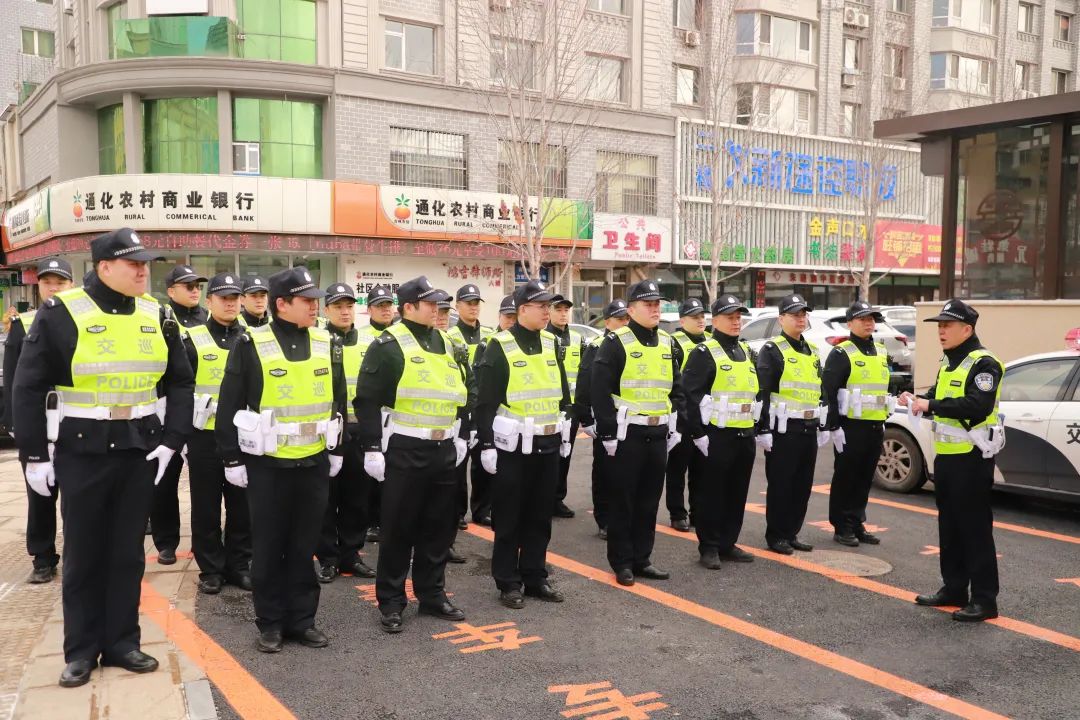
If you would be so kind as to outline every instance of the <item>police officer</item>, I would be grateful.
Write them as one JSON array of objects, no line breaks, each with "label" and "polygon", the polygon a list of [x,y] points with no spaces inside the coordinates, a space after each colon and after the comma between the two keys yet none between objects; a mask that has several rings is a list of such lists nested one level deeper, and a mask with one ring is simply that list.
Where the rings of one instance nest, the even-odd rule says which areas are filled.
[{"label": "police officer", "polygon": [[268,286],[264,278],[260,276],[251,276],[244,281],[243,294],[241,299],[242,307],[238,320],[244,327],[256,327],[270,323],[270,315],[267,311],[269,299]]},{"label": "police officer", "polygon": [[494,547],[492,557],[492,574],[500,591],[500,603],[514,610],[525,606],[522,592],[548,602],[563,602],[563,595],[549,584],[545,553],[550,540],[553,506],[560,471],[559,458],[570,456],[570,427],[562,412],[570,407],[570,390],[555,336],[547,331],[551,303],[555,297],[539,280],[531,280],[513,293],[518,317],[515,326],[492,337],[477,368],[479,390],[475,415],[483,468],[497,478],[493,486]]},{"label": "police officer", "polygon": [[[33,558],[33,570],[27,582],[38,584],[50,582],[55,575],[59,557],[55,548],[56,525],[56,495],[51,493],[44,496],[34,492],[27,484],[28,508],[26,538],[27,551]],[[43,306],[53,296],[72,287],[73,275],[71,265],[61,257],[49,257],[39,262],[37,269],[37,282],[39,306]],[[5,342],[5,350],[3,362],[3,377],[13,380],[24,341],[36,315],[35,310],[13,316]],[[4,394],[4,425],[14,439],[16,433],[13,424],[13,392],[9,391]]]},{"label": "police officer", "polygon": [[[563,362],[569,384],[571,400],[575,397],[580,368],[582,347],[584,342],[580,333],[569,328],[573,303],[561,295],[556,294],[551,304],[550,319],[546,329],[556,337],[562,349]],[[572,518],[576,514],[564,503],[568,492],[567,481],[572,455],[568,454],[560,459],[559,477],[553,505],[553,516],[561,518]],[[577,419],[571,416],[570,450],[571,454],[579,426]]]},{"label": "police officer", "polygon": [[[689,489],[691,510],[689,514],[684,503],[684,490],[686,483],[688,466],[697,460],[690,437],[680,426],[679,431],[683,436],[682,441],[669,452],[666,476],[666,502],[672,528],[688,533],[694,523],[693,503],[694,493],[692,482],[697,473],[690,472],[691,485]],[[683,301],[679,308],[680,327],[670,334],[675,342],[673,351],[680,365],[680,369],[684,369],[691,352],[697,345],[705,341],[705,307],[699,298],[690,298]]]},{"label": "police officer", "polygon": [[439,330],[445,332],[450,329],[450,312],[452,308],[452,304],[448,301],[441,301],[437,303],[438,313],[437,312],[435,327]]},{"label": "police officer", "polygon": [[656,514],[663,489],[668,450],[681,439],[675,429],[675,416],[682,402],[678,363],[673,357],[671,336],[659,329],[661,293],[655,280],[643,280],[632,286],[628,294],[629,325],[608,334],[598,350],[592,372],[591,398],[597,433],[606,454],[604,465],[607,471],[608,513],[608,559],[620,585],[633,585],[635,576],[653,579],[667,579],[671,575],[652,564],[650,558],[654,543]]},{"label": "police officer", "polygon": [[997,412],[1004,369],[999,359],[983,347],[975,333],[979,312],[960,299],[949,300],[938,315],[925,321],[938,323],[938,337],[945,354],[934,385],[923,397],[904,392],[898,402],[918,415],[932,413],[935,452],[934,471],[935,494],[938,510],[940,561],[943,587],[934,594],[917,596],[916,603],[928,606],[961,605],[953,614],[954,620],[974,622],[996,618],[999,587],[991,501],[995,462],[994,457],[1004,444],[1004,430]]},{"label": "police officer", "polygon": [[608,504],[604,490],[605,474],[603,463],[606,453],[596,434],[596,428],[591,405],[591,374],[596,353],[607,333],[611,333],[626,325],[629,321],[627,306],[625,300],[617,299],[607,305],[603,312],[606,333],[599,335],[583,346],[577,386],[574,401],[574,415],[580,423],[581,430],[592,440],[591,492],[593,507],[593,517],[598,527],[598,535],[602,540],[607,540],[607,514]]},{"label": "police officer", "polygon": [[[180,540],[180,521],[178,491],[179,478],[183,467],[184,457],[178,453],[172,460],[161,482],[155,487],[151,520],[152,535],[158,552],[157,563],[170,566],[176,562],[175,552]],[[181,264],[174,267],[166,276],[165,283],[169,306],[177,322],[184,328],[204,325],[208,319],[207,310],[200,305],[202,285],[208,280],[194,271],[190,266]]]},{"label": "police officer", "polygon": [[[456,531],[455,502],[457,482],[454,470],[467,456],[469,394],[465,382],[465,371],[456,360],[449,336],[434,328],[438,301],[449,299],[449,294],[435,288],[423,275],[400,285],[397,292],[403,321],[389,327],[369,349],[362,364],[354,403],[361,441],[365,451],[364,466],[369,475],[383,483],[381,542],[377,568],[376,591],[383,631],[395,633],[402,631],[402,612],[406,606],[405,581],[411,571],[420,612],[455,621],[464,620],[465,614],[448,600],[445,591],[445,562]],[[382,409],[388,410],[384,424]]]},{"label": "police officer", "polygon": [[[367,331],[373,339],[377,339],[395,320],[395,308],[393,292],[390,287],[384,285],[371,288],[366,297],[366,304],[369,322],[367,326],[360,328],[361,332]],[[368,526],[366,534],[366,542],[378,543],[380,536],[381,491],[382,483],[373,481],[369,485],[369,493],[367,497],[367,511],[366,515]],[[349,402],[353,402],[354,395],[350,395]]]},{"label": "police officer", "polygon": [[[250,566],[252,553],[250,516],[246,490],[226,482],[224,465],[217,451],[215,436],[220,389],[230,354],[245,331],[237,320],[242,289],[237,277],[231,273],[221,273],[211,278],[207,287],[207,297],[210,319],[204,324],[187,329],[185,342],[195,377],[195,408],[193,416],[194,431],[188,440],[187,455],[191,501],[191,529],[193,554],[200,570],[199,591],[205,594],[219,594],[224,583],[228,582],[246,591],[251,591]],[[223,500],[225,508],[224,534],[222,532],[221,511]]]},{"label": "police officer", "polygon": [[712,305],[712,334],[689,353],[682,376],[682,384],[686,397],[684,423],[698,457],[691,465],[691,505],[697,509],[695,526],[699,542],[700,564],[709,569],[720,569],[722,560],[750,563],[754,557],[736,545],[742,527],[747,494],[756,454],[755,437],[755,412],[759,390],[754,358],[748,346],[739,340],[742,316],[749,312],[735,295],[722,295]]},{"label": "police officer", "polygon": [[373,578],[376,572],[362,560],[359,553],[364,546],[367,523],[367,500],[373,480],[363,471],[362,451],[356,439],[355,415],[351,407],[363,358],[375,336],[366,328],[362,330],[355,326],[356,298],[352,287],[344,283],[335,283],[326,288],[324,301],[330,334],[339,340],[342,346],[343,370],[346,379],[348,408],[348,424],[343,447],[343,467],[341,473],[330,480],[330,492],[320,539],[316,554],[320,564],[318,580],[324,583],[330,583],[339,572],[365,578]]},{"label": "police officer", "polygon": [[[25,461],[27,484],[44,497],[58,482],[64,526],[63,585],[65,667],[59,685],[72,688],[86,683],[99,661],[137,673],[156,670],[158,661],[140,651],[138,609],[144,566],[143,534],[152,499],[152,491],[191,430],[193,378],[178,329],[169,312],[146,293],[150,261],[159,257],[142,246],[136,232],[125,228],[97,237],[90,243],[94,269],[84,277],[84,287],[58,293],[39,310],[25,342],[14,379],[14,415],[21,460]],[[55,441],[55,457],[50,461],[48,442]],[[158,415],[164,405],[164,422]]]},{"label": "police officer", "polygon": [[799,294],[781,297],[779,308],[780,335],[764,345],[757,360],[761,414],[758,424],[758,442],[766,451],[767,496],[766,501],[766,539],[769,549],[788,556],[795,550],[810,552],[813,547],[797,538],[804,520],[811,492],[818,447],[828,442],[829,436],[821,427],[821,366],[816,347],[802,336],[808,325],[809,304]]},{"label": "police officer", "polygon": [[220,393],[215,434],[228,483],[247,488],[251,516],[253,555],[251,574],[259,650],[270,654],[282,650],[284,636],[316,649],[328,645],[328,637],[314,626],[320,592],[312,559],[317,547],[328,500],[330,479],[342,470],[341,426],[347,410],[341,346],[324,330],[314,327],[323,291],[316,286],[307,268],[298,266],[273,274],[268,280],[272,319],[269,325],[249,329],[229,357]]},{"label": "police officer", "polygon": [[822,375],[823,394],[828,405],[828,426],[834,447],[834,468],[829,499],[829,517],[834,529],[834,542],[855,548],[861,543],[877,545],[881,540],[865,529],[864,522],[870,488],[882,448],[884,422],[890,411],[888,355],[883,344],[873,341],[875,322],[884,322],[883,316],[864,300],[857,300],[847,310],[844,317],[850,331],[850,337],[836,346],[827,356]]}]

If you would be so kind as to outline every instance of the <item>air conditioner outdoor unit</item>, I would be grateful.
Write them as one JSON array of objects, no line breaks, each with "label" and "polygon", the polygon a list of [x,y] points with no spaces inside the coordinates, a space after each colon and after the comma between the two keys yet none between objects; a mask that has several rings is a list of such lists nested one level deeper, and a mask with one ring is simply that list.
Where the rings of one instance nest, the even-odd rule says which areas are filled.
[{"label": "air conditioner outdoor unit", "polygon": [[63,12],[69,15],[73,15],[74,11],[75,0],[64,0],[63,5]]},{"label": "air conditioner outdoor unit", "polygon": [[900,77],[892,77],[892,89],[895,91],[904,91],[906,88],[906,78]]},{"label": "air conditioner outdoor unit", "polygon": [[846,8],[844,14],[844,25],[855,25],[857,17],[857,11],[853,8]]},{"label": "air conditioner outdoor unit", "polygon": [[856,82],[857,73],[851,72],[843,72],[841,76],[841,83],[842,87],[854,87]]},{"label": "air conditioner outdoor unit", "polygon": [[856,20],[855,25],[858,27],[865,28],[869,26],[869,15],[865,13],[860,13],[856,15]]},{"label": "air conditioner outdoor unit", "polygon": [[693,30],[686,30],[684,34],[684,42],[687,47],[699,47],[701,40],[701,36],[699,31]]}]

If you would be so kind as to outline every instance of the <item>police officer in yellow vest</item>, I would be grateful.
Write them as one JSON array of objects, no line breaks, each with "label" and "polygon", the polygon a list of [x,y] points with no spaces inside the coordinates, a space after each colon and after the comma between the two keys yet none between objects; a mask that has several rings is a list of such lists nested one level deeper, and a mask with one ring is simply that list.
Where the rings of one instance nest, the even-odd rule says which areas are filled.
[{"label": "police officer in yellow vest", "polygon": [[445,590],[445,562],[456,532],[455,496],[457,485],[455,469],[467,456],[470,429],[465,369],[456,361],[450,337],[434,328],[438,301],[449,299],[449,294],[435,288],[423,275],[400,285],[397,292],[403,322],[390,326],[369,349],[362,364],[354,402],[366,472],[378,481],[383,481],[380,543],[376,581],[376,593],[384,632],[397,633],[403,629],[402,614],[407,604],[405,581],[410,573],[421,613],[461,622],[466,615],[448,600]]},{"label": "police officer in yellow vest", "polygon": [[[682,429],[680,422],[680,431],[683,435],[682,441],[669,452],[666,474],[666,503],[672,528],[684,532],[689,532],[691,526],[696,524],[693,508],[694,489],[691,482],[698,476],[690,466],[698,461],[699,455],[694,454],[691,439]],[[679,309],[680,327],[672,332],[673,352],[680,365],[680,369],[684,369],[692,350],[706,339],[705,307],[700,299],[690,297],[681,303]],[[684,498],[688,468],[690,468],[690,512],[688,513]]]},{"label": "police officer in yellow vest", "polygon": [[889,371],[888,356],[883,344],[876,342],[873,337],[876,322],[884,322],[883,316],[864,300],[858,300],[849,307],[844,316],[851,336],[836,346],[827,357],[822,375],[823,394],[829,409],[827,422],[834,448],[834,468],[829,499],[829,517],[834,529],[834,541],[855,548],[861,543],[876,545],[881,541],[864,527],[864,521],[870,488],[881,452],[885,419],[893,409],[896,400],[889,395]]},{"label": "police officer in yellow vest", "polygon": [[239,323],[246,327],[257,327],[271,322],[268,310],[269,295],[267,282],[260,276],[248,276],[244,281],[241,303],[243,307],[238,318]]},{"label": "police officer in yellow vest", "polygon": [[808,304],[800,294],[781,297],[779,308],[780,335],[763,346],[757,360],[759,399],[762,409],[758,423],[757,441],[766,451],[767,496],[766,501],[766,539],[769,549],[789,556],[794,550],[811,551],[813,547],[797,538],[805,517],[811,491],[818,448],[828,442],[829,436],[822,426],[823,417],[821,403],[820,360],[815,346],[802,336],[808,325]]},{"label": "police officer in yellow vest", "polygon": [[220,392],[215,433],[228,483],[247,488],[251,517],[253,552],[251,574],[259,650],[268,653],[280,652],[286,637],[314,649],[328,645],[327,636],[314,626],[320,592],[313,561],[328,501],[330,478],[337,476],[343,465],[341,438],[347,403],[340,342],[315,325],[319,299],[323,296],[306,267],[298,266],[278,272],[268,278],[272,323],[248,330],[230,354]]},{"label": "police officer in yellow vest", "polygon": [[[50,582],[56,573],[56,567],[60,558],[55,548],[56,526],[56,494],[40,495],[27,485],[28,510],[26,532],[26,545],[28,553],[33,557],[33,570],[28,582],[38,584]],[[50,257],[39,261],[36,272],[39,307],[45,303],[57,293],[72,287],[73,273],[70,264],[61,257]],[[17,366],[26,336],[33,323],[37,311],[29,311],[12,316],[6,339],[3,363],[3,377],[8,378],[10,383],[14,380]],[[13,391],[4,393],[4,427],[15,438],[15,430],[13,426]]]},{"label": "police officer in yellow vest", "polygon": [[961,606],[953,615],[954,620],[976,622],[998,617],[997,598],[999,587],[991,501],[996,453],[1003,447],[1005,439],[998,406],[1004,368],[999,359],[983,347],[974,331],[979,313],[960,299],[949,300],[938,315],[925,321],[938,323],[938,335],[944,354],[935,383],[924,396],[916,397],[904,392],[898,402],[920,417],[927,414],[933,415],[935,497],[938,509],[940,564],[943,587],[934,594],[917,596],[916,603],[928,606]]},{"label": "police officer in yellow vest", "polygon": [[698,457],[691,465],[691,504],[696,510],[696,527],[701,564],[710,569],[720,569],[721,561],[752,562],[753,556],[735,545],[741,531],[750,478],[756,455],[755,426],[760,406],[757,400],[759,390],[754,358],[748,346],[739,340],[742,318],[749,311],[735,295],[721,295],[712,305],[712,334],[690,352],[684,367],[682,383],[686,398],[684,423]]},{"label": "police officer in yellow vest", "polygon": [[359,553],[364,546],[367,523],[367,498],[373,480],[363,470],[362,451],[356,439],[356,424],[351,402],[355,395],[360,366],[369,346],[376,337],[366,328],[360,329],[355,326],[356,298],[352,287],[344,283],[335,283],[326,288],[324,300],[329,332],[342,343],[343,370],[347,383],[348,419],[343,448],[343,467],[341,473],[330,480],[330,494],[316,556],[320,564],[318,579],[325,584],[331,582],[339,572],[365,578],[373,578],[376,572],[362,560]]},{"label": "police officer in yellow vest", "polygon": [[[229,355],[245,331],[237,319],[240,308],[241,287],[238,277],[231,273],[221,273],[211,278],[207,287],[207,301],[210,317],[206,323],[187,329],[185,342],[195,377],[195,407],[193,415],[194,430],[187,443],[191,505],[192,550],[200,571],[199,591],[205,594],[218,594],[225,581],[247,591],[251,590],[250,566],[252,553],[250,516],[246,490],[226,482],[224,465],[217,451],[215,436],[219,395]],[[222,532],[221,511],[223,500],[225,508],[224,532]]]},{"label": "police officer in yellow vest", "polygon": [[514,292],[517,322],[510,330],[501,332],[492,337],[477,367],[478,396],[475,414],[482,463],[488,472],[497,476],[493,488],[494,546],[492,556],[492,573],[500,593],[500,603],[514,610],[524,607],[523,593],[550,602],[563,602],[563,595],[549,584],[545,555],[551,534],[552,508],[558,482],[560,456],[570,456],[570,424],[564,413],[570,406],[568,380],[559,351],[557,337],[546,331],[553,295],[540,280],[531,280]]},{"label": "police officer in yellow vest", "polygon": [[651,553],[654,545],[656,516],[663,488],[668,451],[681,440],[676,430],[676,414],[682,403],[679,365],[674,358],[671,336],[659,328],[661,295],[656,280],[643,280],[632,286],[628,294],[630,324],[607,334],[597,353],[591,379],[592,405],[598,436],[608,457],[604,461],[610,507],[608,515],[608,560],[620,585],[633,585],[635,576],[653,579],[666,579],[671,576],[651,563]]},{"label": "police officer in yellow vest", "polygon": [[[561,295],[556,294],[551,304],[549,321],[546,330],[555,336],[562,349],[563,361],[569,385],[571,401],[575,397],[584,340],[580,333],[569,328],[573,303]],[[576,514],[564,503],[568,492],[567,480],[579,423],[571,414],[570,449],[571,454],[561,458],[558,482],[553,507],[553,516],[563,518],[572,518]]]},{"label": "police officer in yellow vest", "polygon": [[[47,495],[58,483],[64,524],[63,587],[65,668],[59,680],[64,688],[86,684],[99,661],[137,673],[156,670],[158,661],[140,651],[139,598],[145,562],[143,539],[154,487],[191,432],[193,377],[177,326],[168,310],[146,293],[150,273],[148,262],[160,257],[143,247],[137,233],[125,227],[96,238],[90,243],[94,269],[84,277],[85,286],[57,294],[39,310],[25,342],[14,380],[14,416],[21,461],[26,461],[26,481],[38,494]],[[50,459],[48,443],[55,442],[55,457]]]}]

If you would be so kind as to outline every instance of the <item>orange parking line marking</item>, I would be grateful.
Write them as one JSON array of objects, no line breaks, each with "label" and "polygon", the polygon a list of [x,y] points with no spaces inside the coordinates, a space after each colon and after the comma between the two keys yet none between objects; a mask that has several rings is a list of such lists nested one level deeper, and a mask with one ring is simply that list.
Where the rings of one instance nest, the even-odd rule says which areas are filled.
[{"label": "orange parking line marking", "polygon": [[[796,569],[820,575],[836,582],[913,604],[916,596],[915,592],[818,564],[793,556],[785,556],[757,548],[741,545],[742,549],[757,557],[789,566]],[[1023,621],[1004,617],[999,617],[985,622],[1010,631],[1057,645],[1076,652],[1080,652],[1080,638],[1059,632]],[[657,532],[686,540],[696,541],[695,537],[684,534],[657,524]],[[940,611],[951,612],[955,607],[940,607]]]},{"label": "orange parking line marking", "polygon": [[1055,582],[1059,583],[1072,584],[1077,585],[1075,586],[1080,587],[1080,578],[1063,578],[1061,579],[1056,579]]},{"label": "orange parking line marking", "polygon": [[162,628],[168,638],[193,662],[202,669],[241,718],[265,720],[296,720],[295,716],[268,690],[257,681],[234,657],[218,644],[183,613],[171,606],[167,599],[144,581],[142,585],[140,611]]},{"label": "orange parking line marking", "polygon": [[[937,691],[901,677],[797,639],[748,622],[641,583],[628,587],[620,586],[611,573],[548,551],[547,560],[553,565],[616,589],[637,595],[674,610],[841,673],[968,720],[1005,720],[1004,716]],[[494,535],[490,530],[470,524],[468,533],[485,540],[493,541]]]}]

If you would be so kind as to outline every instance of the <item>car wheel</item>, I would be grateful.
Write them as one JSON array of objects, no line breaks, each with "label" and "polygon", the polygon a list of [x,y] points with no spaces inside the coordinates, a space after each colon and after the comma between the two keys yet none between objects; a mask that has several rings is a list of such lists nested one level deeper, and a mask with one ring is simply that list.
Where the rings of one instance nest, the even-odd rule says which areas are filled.
[{"label": "car wheel", "polygon": [[901,429],[887,427],[884,434],[883,445],[873,482],[879,487],[893,492],[910,493],[922,487],[927,480],[922,452],[913,437]]}]

